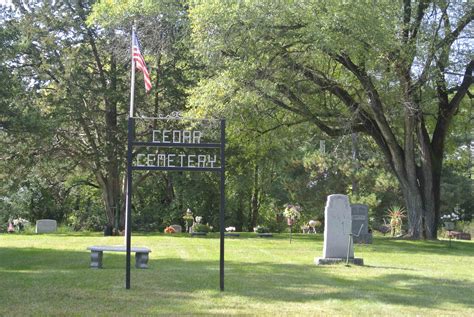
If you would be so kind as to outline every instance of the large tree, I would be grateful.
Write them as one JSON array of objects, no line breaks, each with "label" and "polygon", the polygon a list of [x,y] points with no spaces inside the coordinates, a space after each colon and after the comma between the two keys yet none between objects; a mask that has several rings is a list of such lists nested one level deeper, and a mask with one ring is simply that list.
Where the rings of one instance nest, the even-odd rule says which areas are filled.
[{"label": "large tree", "polygon": [[[267,109],[282,109],[315,124],[319,129],[330,136],[361,132],[371,136],[385,156],[386,162],[399,181],[408,213],[409,235],[414,238],[436,238],[440,207],[440,187],[445,145],[450,129],[450,125],[471,85],[474,63],[472,51],[474,8],[469,2],[390,0],[370,3],[341,1],[270,1],[244,2],[198,1],[192,6],[191,13],[195,43],[203,60],[207,62],[213,77],[202,84],[197,91],[202,96],[207,87],[227,85],[227,94],[245,91],[258,97],[257,104],[267,105]],[[211,87],[207,96],[212,95]]]},{"label": "large tree", "polygon": [[[19,77],[22,81],[24,98],[21,93],[10,99],[11,112],[6,115],[5,131],[9,139],[18,141],[18,135],[13,128],[22,129],[21,133],[33,135],[38,134],[40,130],[33,130],[24,124],[12,125],[15,121],[14,112],[21,112],[25,101],[36,110],[38,123],[41,128],[41,142],[36,142],[29,145],[35,151],[35,155],[46,159],[61,160],[60,166],[69,165],[69,170],[76,168],[86,173],[81,183],[100,188],[105,208],[108,223],[113,226],[117,225],[119,212],[122,204],[122,183],[121,174],[124,158],[124,124],[120,125],[120,118],[126,115],[127,65],[118,63],[116,53],[110,48],[118,39],[111,34],[85,23],[91,8],[90,1],[62,2],[15,1],[15,12],[6,21],[4,27],[14,35],[7,43],[7,49],[15,52],[5,63],[11,72],[12,78]],[[93,175],[91,182],[87,175]]]}]

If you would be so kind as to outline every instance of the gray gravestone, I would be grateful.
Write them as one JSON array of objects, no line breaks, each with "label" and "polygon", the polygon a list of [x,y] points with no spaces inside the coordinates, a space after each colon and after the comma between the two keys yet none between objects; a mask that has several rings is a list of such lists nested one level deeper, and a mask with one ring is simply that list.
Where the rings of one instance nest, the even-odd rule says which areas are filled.
[{"label": "gray gravestone", "polygon": [[349,239],[352,229],[351,208],[349,202],[348,196],[344,195],[336,194],[328,196],[328,197],[325,209],[325,225],[324,236],[323,257],[314,259],[316,264],[328,264],[345,261],[348,255],[351,262],[358,264],[362,264],[362,259],[354,259],[353,245],[349,243]]},{"label": "gray gravestone", "polygon": [[46,233],[55,232],[57,229],[57,224],[56,220],[46,219],[36,220],[36,233]]},{"label": "gray gravestone", "polygon": [[169,226],[172,227],[174,229],[176,233],[180,233],[182,232],[182,228],[181,225],[173,225]]},{"label": "gray gravestone", "polygon": [[369,228],[368,215],[368,206],[363,204],[351,204],[352,223],[352,227],[353,239],[354,243],[359,243],[372,244],[372,233],[367,232]]}]

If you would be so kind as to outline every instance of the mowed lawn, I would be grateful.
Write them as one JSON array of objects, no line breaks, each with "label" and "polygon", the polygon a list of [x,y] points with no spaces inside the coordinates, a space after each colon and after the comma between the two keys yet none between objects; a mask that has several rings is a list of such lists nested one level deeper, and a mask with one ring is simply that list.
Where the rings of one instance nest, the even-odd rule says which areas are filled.
[{"label": "mowed lawn", "polygon": [[147,246],[152,249],[148,270],[132,269],[130,290],[125,289],[125,253],[104,253],[103,270],[89,269],[90,254],[86,246],[123,244],[123,237],[104,237],[99,234],[77,234],[28,235],[0,234],[0,316],[48,316],[52,315],[75,316],[95,316],[188,315],[277,315],[317,316],[336,315],[371,316],[441,315],[474,316],[474,245],[473,241],[453,241],[450,248],[447,241],[408,241],[377,237],[371,246],[355,245],[356,256],[364,258],[365,266],[346,266],[342,264],[327,266],[314,266],[314,257],[322,256],[322,235],[295,235],[291,245],[286,234],[277,235],[273,238],[259,238],[249,232],[238,238],[226,238],[225,292],[219,291],[219,240],[217,234],[204,238],[181,236],[134,234],[132,241],[133,245]]}]

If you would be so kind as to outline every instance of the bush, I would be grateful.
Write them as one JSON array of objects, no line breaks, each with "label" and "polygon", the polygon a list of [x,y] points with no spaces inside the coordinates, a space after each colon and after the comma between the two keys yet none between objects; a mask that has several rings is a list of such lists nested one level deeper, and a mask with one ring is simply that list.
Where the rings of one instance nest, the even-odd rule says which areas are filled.
[{"label": "bush", "polygon": [[210,232],[210,230],[211,230],[209,226],[204,224],[195,224],[193,227],[193,231],[196,232]]},{"label": "bush", "polygon": [[257,233],[268,233],[270,232],[269,228],[262,226],[258,226],[253,230]]}]

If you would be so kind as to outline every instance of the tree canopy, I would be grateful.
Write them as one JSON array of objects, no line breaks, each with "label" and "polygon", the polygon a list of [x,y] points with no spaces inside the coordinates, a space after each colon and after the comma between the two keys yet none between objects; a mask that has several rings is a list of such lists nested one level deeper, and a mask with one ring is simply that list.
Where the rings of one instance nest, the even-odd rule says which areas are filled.
[{"label": "tree canopy", "polygon": [[[334,1],[173,1],[73,1],[15,1],[13,7],[3,10],[0,19],[0,77],[4,83],[0,88],[0,118],[3,152],[0,215],[4,221],[20,214],[34,219],[46,213],[78,228],[89,223],[86,218],[121,229],[124,225],[125,143],[130,87],[130,32],[132,24],[136,25],[154,86],[148,95],[136,85],[137,116],[156,116],[178,110],[199,117],[224,117],[228,119],[227,225],[250,230],[260,223],[281,231],[284,227],[279,218],[285,203],[300,203],[303,207],[303,221],[321,219],[325,196],[336,192],[350,194],[352,201],[368,203],[372,214],[380,223],[389,205],[404,204],[408,212],[408,234],[414,238],[436,238],[440,215],[454,206],[454,195],[462,208],[468,210],[473,207],[472,78],[473,67],[474,6],[467,2],[433,0],[360,2]],[[135,226],[144,230],[155,230],[182,220],[185,209],[190,208],[217,227],[217,180],[210,176],[185,173],[143,173],[136,183]],[[14,176],[6,172],[12,165],[18,171]],[[38,210],[38,204],[45,204],[47,212]]]},{"label": "tree canopy", "polygon": [[[469,40],[458,40],[465,36],[472,40],[474,9],[471,4],[433,1],[379,1],[368,10],[365,2],[350,3],[345,1],[259,2],[237,2],[230,5],[215,1],[197,3],[191,11],[195,44],[204,59],[215,72],[213,80],[231,84],[231,89],[242,90],[254,95],[256,103],[268,105],[267,109],[277,108],[312,123],[328,136],[337,136],[355,132],[362,132],[370,136],[384,154],[386,161],[398,179],[409,214],[409,234],[414,237],[435,237],[439,218],[440,182],[445,143],[453,117],[457,112],[472,83],[473,60]],[[206,79],[201,89],[214,84]]]}]

